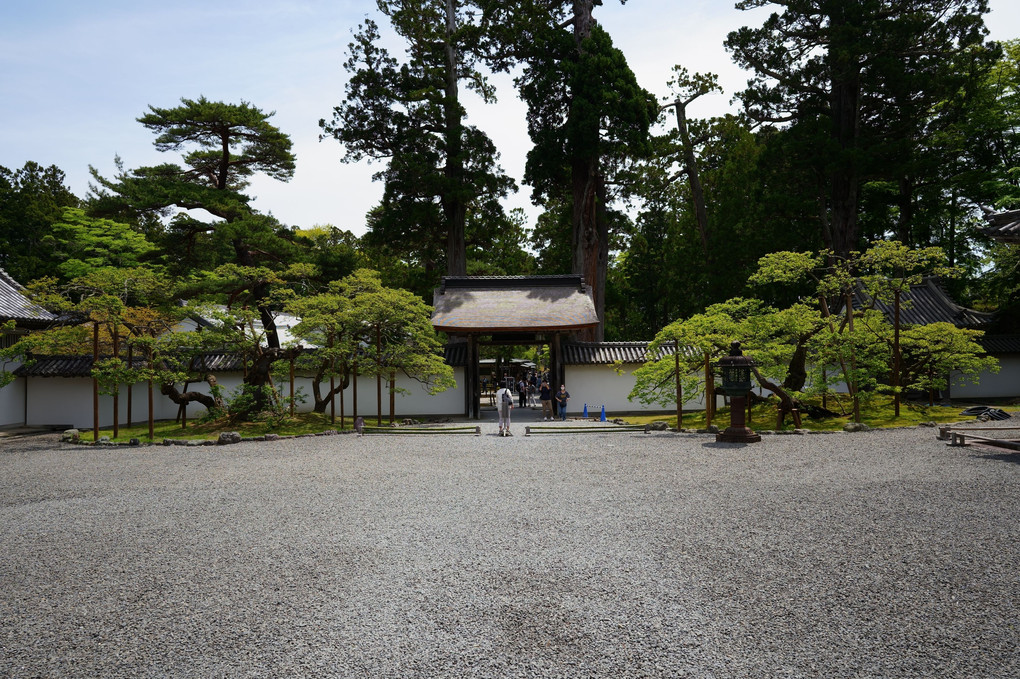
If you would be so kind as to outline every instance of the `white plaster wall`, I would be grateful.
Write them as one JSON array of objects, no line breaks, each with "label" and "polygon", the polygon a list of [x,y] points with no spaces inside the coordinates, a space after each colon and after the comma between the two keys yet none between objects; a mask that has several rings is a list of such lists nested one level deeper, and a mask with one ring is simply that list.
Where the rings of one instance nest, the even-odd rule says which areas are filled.
[{"label": "white plaster wall", "polygon": [[[88,378],[30,378],[27,385],[27,411],[26,424],[30,426],[59,426],[92,427],[92,380]],[[103,412],[110,410],[109,397],[100,397],[101,422]]]},{"label": "white plaster wall", "polygon": [[[31,378],[26,386],[22,379],[0,390],[0,425],[25,424],[32,426],[70,426],[92,428],[92,384],[89,378]],[[585,403],[589,403],[589,415],[597,414],[604,403],[608,416],[636,412],[663,413],[672,411],[672,407],[648,406],[626,399],[634,384],[634,366],[625,366],[623,374],[617,375],[611,366],[566,366],[566,384],[571,397],[568,413],[579,416]],[[410,392],[395,397],[395,417],[434,416],[462,416],[464,412],[463,368],[455,368],[457,387],[430,396],[418,382],[399,375],[396,383]],[[953,398],[971,398],[1020,396],[1020,356],[1000,359],[1001,373],[983,375],[978,385],[953,386]],[[378,415],[375,377],[360,377],[358,381],[358,415],[368,418]],[[132,388],[132,420],[137,424],[147,419],[147,392],[144,383]],[[159,420],[175,419],[178,407],[156,389],[154,393],[154,417]],[[100,422],[102,427],[109,427],[113,420],[112,397],[100,395]],[[297,409],[304,412],[313,410],[311,380],[303,377],[296,379],[296,389],[302,388],[309,399]],[[218,382],[228,394],[242,382],[240,374],[218,375]],[[344,415],[350,417],[354,414],[353,385],[344,392]],[[120,422],[127,424],[127,389],[125,385],[120,396]],[[386,419],[389,414],[389,386],[383,382],[382,415]],[[684,409],[699,410],[704,409],[703,399],[687,399]],[[198,404],[188,408],[188,418],[199,418],[206,410]],[[190,385],[189,389],[208,393],[208,385],[203,382]],[[289,394],[289,382],[281,385],[285,396]],[[27,419],[23,419],[27,389]],[[340,415],[339,395],[335,412]]]},{"label": "white plaster wall", "polygon": [[[92,379],[88,378],[32,378],[28,383],[27,422],[24,418],[25,409],[24,382],[19,380],[0,391],[0,425],[24,423],[33,426],[70,426],[90,429],[93,425]],[[410,393],[396,395],[394,405],[395,417],[461,415],[464,410],[463,391],[455,388],[430,396],[418,382],[399,375],[396,384]],[[377,413],[376,381],[374,377],[361,377],[358,381],[358,415],[374,417]],[[148,416],[148,393],[146,383],[141,383],[131,388],[131,420],[135,423],[144,423]],[[153,411],[155,420],[171,420],[177,418],[178,406],[159,392],[158,384],[153,387]],[[314,407],[311,379],[299,376],[295,381],[295,392],[303,390],[308,399],[296,407],[299,412],[310,412]],[[113,397],[101,394],[99,400],[100,427],[110,427],[114,421]],[[228,397],[242,382],[241,374],[224,374],[216,378]],[[128,424],[128,389],[125,384],[120,390],[119,405],[119,423]],[[346,415],[353,415],[354,388],[352,384],[344,393]],[[385,418],[389,416],[389,398],[388,383],[383,382],[382,411]],[[207,409],[199,404],[192,404],[187,411],[189,419],[201,417]],[[208,383],[201,382],[188,385],[188,390],[209,393]],[[285,397],[290,395],[289,380],[279,384]],[[455,369],[455,378],[462,384],[462,369]],[[339,395],[337,395],[336,412],[340,415]],[[328,390],[328,383],[322,383],[323,392]]]},{"label": "white plaster wall", "polygon": [[1014,397],[1020,396],[1020,356],[1011,356],[1005,357],[999,356],[1000,371],[996,373],[982,372],[979,376],[978,382],[967,381],[961,384],[958,376],[953,376],[950,392],[952,398],[991,398]]},{"label": "white plaster wall", "polygon": [[19,426],[25,424],[25,378],[17,378],[11,383],[0,389],[0,426]]},{"label": "white plaster wall", "polygon": [[[589,416],[600,412],[601,406],[605,405],[607,417],[625,413],[647,412],[654,413],[675,412],[675,406],[646,405],[637,400],[629,401],[627,397],[636,383],[633,373],[640,365],[625,365],[622,374],[617,375],[612,365],[566,365],[565,370],[565,382],[567,390],[571,395],[568,407],[568,414],[581,414],[586,402],[588,406]],[[704,409],[704,401],[700,398],[695,400],[689,399],[682,405],[686,409],[697,410]],[[558,390],[560,385],[553,385],[554,390]]]},{"label": "white plaster wall", "polygon": [[[463,368],[454,368],[455,387],[430,396],[422,384],[403,375],[397,375],[396,388],[405,390],[409,393],[396,393],[394,400],[394,417],[399,418],[418,416],[455,416],[464,414]],[[359,376],[357,383],[357,414],[362,417],[377,416],[379,402],[376,377],[372,376]],[[344,408],[346,416],[351,416],[354,411],[354,394],[355,388],[352,383],[344,392]],[[390,401],[388,380],[382,380],[382,415],[388,418]],[[338,416],[340,411],[339,394],[335,397]],[[311,411],[311,404],[306,404],[306,409]],[[328,390],[328,385],[324,385],[323,391]]]}]

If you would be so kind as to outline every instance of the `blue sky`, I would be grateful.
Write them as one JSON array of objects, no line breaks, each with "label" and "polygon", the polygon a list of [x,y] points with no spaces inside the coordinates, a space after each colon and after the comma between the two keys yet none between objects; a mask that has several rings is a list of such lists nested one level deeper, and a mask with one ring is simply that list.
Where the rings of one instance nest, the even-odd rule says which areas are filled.
[{"label": "blue sky", "polygon": [[[328,223],[363,234],[365,214],[381,197],[381,185],[371,182],[372,165],[341,165],[342,150],[334,140],[319,141],[318,119],[327,118],[342,96],[345,74],[341,65],[354,28],[367,16],[376,16],[372,0],[294,0],[286,2],[151,0],[5,0],[0,11],[0,164],[14,170],[30,160],[64,169],[69,186],[80,196],[87,192],[89,164],[108,176],[115,172],[114,157],[119,155],[128,168],[177,159],[152,149],[152,134],[135,121],[151,105],[170,108],[183,97],[237,102],[243,99],[267,111],[277,111],[272,121],[293,139],[298,160],[295,178],[287,184],[258,178],[251,187],[256,207],[295,227]],[[708,116],[731,110],[730,98],[747,80],[721,46],[728,31],[760,22],[761,11],[739,12],[730,0],[631,0],[624,7],[610,0],[595,13],[624,52],[643,87],[664,96],[672,65],[682,64],[692,71],[718,73],[726,94],[700,100],[691,115]],[[523,109],[506,78],[496,78],[500,99],[498,106],[470,105],[470,121],[488,132],[501,151],[504,170],[520,179],[528,146]],[[990,0],[992,12],[985,17],[993,39],[1020,38],[1020,4],[1014,0]],[[507,205],[525,207],[532,216],[526,186]]]}]

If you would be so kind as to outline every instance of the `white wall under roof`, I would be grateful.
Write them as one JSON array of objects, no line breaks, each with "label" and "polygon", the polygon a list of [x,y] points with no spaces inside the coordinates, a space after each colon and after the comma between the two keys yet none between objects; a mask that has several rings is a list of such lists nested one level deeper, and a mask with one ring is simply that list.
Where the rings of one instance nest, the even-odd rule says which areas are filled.
[{"label": "white wall under roof", "polygon": [[976,382],[969,380],[962,384],[957,384],[957,378],[953,378],[950,390],[951,398],[955,399],[982,398],[996,398],[1020,396],[1020,356],[998,356],[1000,367],[999,373],[982,372]]},{"label": "white wall under roof", "polygon": [[[92,428],[92,381],[87,378],[51,378],[20,379],[0,390],[0,426],[26,424],[30,426],[72,426],[85,429]],[[568,415],[579,416],[587,402],[590,416],[598,414],[603,404],[609,417],[627,413],[672,413],[674,407],[648,406],[626,399],[634,384],[633,371],[639,366],[627,365],[619,376],[610,365],[567,365],[565,383],[571,395]],[[430,396],[418,382],[399,375],[397,385],[410,393],[395,396],[395,417],[461,417],[464,411],[463,368],[454,368],[458,387]],[[1001,373],[983,375],[979,384],[953,385],[952,398],[986,398],[1018,395],[1020,391],[1020,356],[1001,359]],[[368,419],[377,415],[377,394],[375,377],[361,377],[358,381],[358,414]],[[143,383],[132,389],[132,419],[137,423],[145,422],[147,415],[147,390]],[[157,390],[154,396],[154,417],[160,420],[176,419],[177,406]],[[100,398],[100,423],[105,428],[113,424],[112,397],[103,394]],[[311,384],[309,378],[297,378],[295,387],[308,395],[308,400],[297,407],[300,412],[312,411]],[[240,375],[219,375],[219,383],[228,393],[240,385]],[[354,388],[349,386],[344,395],[344,414],[350,418],[353,413]],[[122,387],[120,401],[120,423],[127,423],[127,387]],[[387,419],[389,412],[389,392],[384,382],[382,397],[382,415]],[[688,399],[684,405],[685,410],[704,409],[703,399]],[[206,410],[201,405],[189,407],[189,418],[199,418]],[[208,387],[203,381],[188,388],[208,393]],[[289,392],[289,383],[282,385],[285,397]],[[341,414],[338,396],[336,406],[337,418]]]},{"label": "white wall under roof", "polygon": [[[612,365],[566,365],[565,370],[565,383],[571,398],[568,407],[568,415],[581,414],[587,402],[590,416],[593,412],[600,412],[601,406],[605,405],[607,417],[619,414],[641,412],[655,413],[675,412],[675,406],[664,407],[656,405],[647,406],[638,401],[629,401],[628,396],[635,384],[633,373],[640,365],[624,365],[622,374],[616,374]],[[694,400],[688,399],[683,406],[686,409],[699,410],[704,408],[704,401],[700,398]],[[558,384],[553,386],[554,390],[560,389]]]},{"label": "white wall under roof", "polygon": [[24,378],[18,378],[13,382],[0,390],[0,427],[19,426],[25,424],[25,398],[24,394],[25,382]]},{"label": "white wall under roof", "polygon": [[[36,426],[91,428],[93,424],[92,379],[86,378],[35,377],[28,380],[27,419],[25,411],[26,402],[22,380],[0,390],[0,423]],[[409,393],[395,395],[394,411],[397,418],[417,416],[444,416],[462,414],[464,409],[463,392],[458,388],[430,396],[419,382],[399,374],[395,384]],[[377,415],[378,393],[375,377],[359,377],[357,385],[358,415],[366,417]],[[146,422],[148,410],[148,394],[146,384],[134,385],[131,391],[131,419],[136,423]],[[153,400],[155,420],[171,420],[177,418],[178,406],[161,394],[156,385]],[[295,394],[305,393],[307,400],[296,407],[299,412],[310,412],[314,407],[311,379],[300,377],[295,379]],[[100,394],[99,405],[100,427],[107,428],[113,424],[113,397]],[[218,383],[228,395],[241,384],[241,376],[236,374],[218,376]],[[127,424],[128,389],[126,385],[120,389],[119,406],[119,423]],[[344,393],[345,415],[353,415],[354,388],[352,384]],[[389,399],[388,384],[384,381],[382,387],[382,413],[385,419],[389,413]],[[188,419],[201,417],[206,410],[199,403],[188,407]],[[188,385],[189,390],[209,393],[208,384],[202,382]],[[455,368],[455,379],[462,385],[464,370]],[[289,395],[289,381],[278,385],[285,397]],[[340,416],[340,398],[336,396],[336,416]],[[323,392],[328,391],[327,382],[322,385]]]}]

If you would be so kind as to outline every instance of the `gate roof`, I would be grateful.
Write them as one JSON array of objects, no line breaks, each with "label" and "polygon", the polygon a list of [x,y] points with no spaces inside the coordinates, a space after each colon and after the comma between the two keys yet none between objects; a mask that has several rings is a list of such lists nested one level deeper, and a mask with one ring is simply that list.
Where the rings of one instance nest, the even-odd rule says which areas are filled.
[{"label": "gate roof", "polygon": [[432,323],[436,330],[454,334],[470,334],[570,332],[597,326],[599,322],[592,298],[591,289],[578,274],[561,276],[473,277],[445,277],[441,286],[434,291]]}]

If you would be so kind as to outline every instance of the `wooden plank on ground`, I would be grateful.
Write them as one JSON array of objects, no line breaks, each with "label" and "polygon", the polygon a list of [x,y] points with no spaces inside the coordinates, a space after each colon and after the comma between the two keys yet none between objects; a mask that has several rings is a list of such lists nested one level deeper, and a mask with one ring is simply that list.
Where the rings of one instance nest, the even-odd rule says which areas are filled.
[{"label": "wooden plank on ground", "polygon": [[651,430],[649,425],[613,425],[609,426],[527,426],[525,432],[525,437],[534,434],[582,434],[587,433],[591,434],[598,433],[632,433],[636,432],[647,433]]},{"label": "wooden plank on ground", "polygon": [[361,431],[362,435],[375,434],[406,435],[433,435],[444,434],[453,435],[464,434],[477,436],[481,434],[481,430],[480,426],[461,427],[434,427],[430,428],[414,427],[378,427],[364,426]]}]

